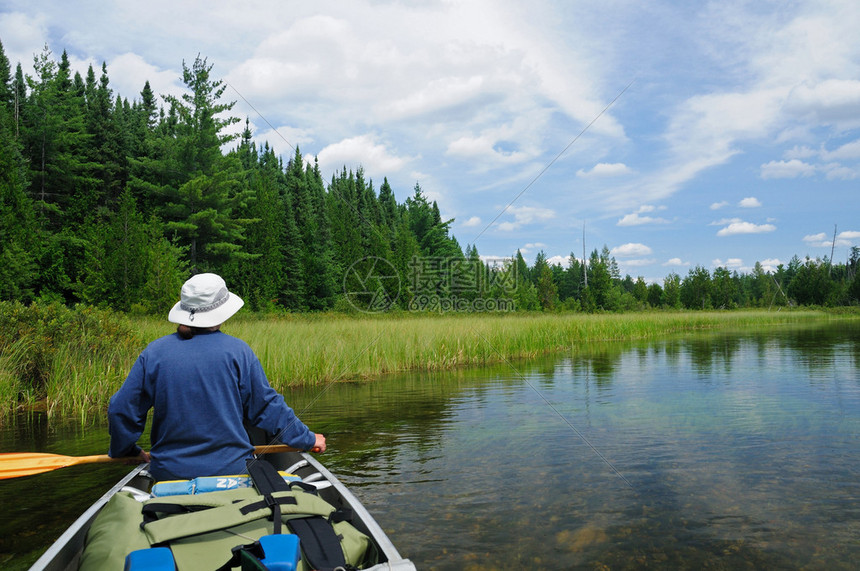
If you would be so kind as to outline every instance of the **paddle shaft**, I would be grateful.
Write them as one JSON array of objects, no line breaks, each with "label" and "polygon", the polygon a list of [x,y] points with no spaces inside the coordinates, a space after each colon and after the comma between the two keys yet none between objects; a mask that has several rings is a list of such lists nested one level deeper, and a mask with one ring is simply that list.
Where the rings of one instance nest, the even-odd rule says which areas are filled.
[{"label": "paddle shaft", "polygon": [[[113,458],[107,455],[73,456],[64,456],[54,454],[26,452],[22,453],[0,453],[0,480],[42,473],[65,467],[83,464],[106,463],[113,463],[117,462],[128,463],[132,462],[138,457],[129,457]],[[254,446],[254,454],[279,453],[293,451],[298,451],[298,449],[282,444]]]}]

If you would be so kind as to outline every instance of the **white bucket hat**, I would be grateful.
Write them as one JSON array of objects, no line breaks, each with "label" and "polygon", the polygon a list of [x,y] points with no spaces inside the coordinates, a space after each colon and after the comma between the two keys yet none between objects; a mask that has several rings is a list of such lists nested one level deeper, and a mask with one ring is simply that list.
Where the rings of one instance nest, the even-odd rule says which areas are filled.
[{"label": "white bucket hat", "polygon": [[193,327],[213,327],[221,324],[233,315],[244,305],[244,301],[236,295],[229,292],[224,281],[220,276],[210,273],[202,273],[194,276],[185,282],[181,289],[180,299],[169,312],[168,318],[170,322]]}]

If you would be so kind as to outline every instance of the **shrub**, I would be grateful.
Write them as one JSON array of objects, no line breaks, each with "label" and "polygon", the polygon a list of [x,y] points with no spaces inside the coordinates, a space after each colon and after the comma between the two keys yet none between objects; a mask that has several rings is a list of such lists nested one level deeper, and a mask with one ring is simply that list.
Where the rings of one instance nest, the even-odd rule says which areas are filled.
[{"label": "shrub", "polygon": [[[117,359],[124,360],[139,349],[140,343],[125,315],[85,306],[70,309],[59,303],[35,303],[29,306],[16,302],[0,302],[0,394],[5,410],[21,401],[31,401],[48,397],[48,385],[57,385],[58,377],[76,364],[67,360],[71,354],[77,362],[116,364]],[[58,357],[64,362],[58,367]]]}]

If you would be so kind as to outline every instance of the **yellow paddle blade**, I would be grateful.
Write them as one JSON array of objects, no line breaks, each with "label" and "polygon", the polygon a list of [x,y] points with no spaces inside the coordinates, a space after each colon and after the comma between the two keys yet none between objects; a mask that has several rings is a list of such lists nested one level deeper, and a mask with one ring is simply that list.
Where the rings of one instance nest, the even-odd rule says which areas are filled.
[{"label": "yellow paddle blade", "polygon": [[77,464],[111,462],[127,462],[131,459],[125,458],[114,459],[106,455],[99,455],[75,457],[44,453],[21,452],[23,453],[0,453],[0,479],[5,479],[38,474]]},{"label": "yellow paddle blade", "polygon": [[[137,457],[123,458],[112,458],[107,455],[77,456],[68,456],[46,453],[20,452],[22,453],[0,453],[0,480],[38,474],[74,465],[81,464],[119,462],[134,464],[138,459]],[[297,451],[297,449],[284,445],[274,444],[255,447],[255,454],[277,453],[291,451]]]}]

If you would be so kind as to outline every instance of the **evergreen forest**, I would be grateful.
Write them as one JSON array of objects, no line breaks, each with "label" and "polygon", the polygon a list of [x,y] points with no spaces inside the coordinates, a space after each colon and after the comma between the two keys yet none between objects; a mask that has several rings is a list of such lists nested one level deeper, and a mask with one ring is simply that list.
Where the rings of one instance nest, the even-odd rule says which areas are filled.
[{"label": "evergreen forest", "polygon": [[[750,275],[724,269],[691,268],[687,275],[670,274],[659,284],[621,275],[606,246],[583,261],[571,254],[567,266],[549,264],[542,251],[529,266],[519,252],[493,263],[482,260],[475,245],[460,246],[435,202],[428,200],[417,182],[406,200],[399,204],[386,178],[376,187],[361,168],[328,173],[294,147],[286,163],[269,143],[255,144],[249,123],[231,114],[235,102],[225,100],[226,84],[211,75],[212,65],[201,56],[183,67],[183,96],[157,96],[146,81],[131,99],[111,90],[107,67],[89,68],[85,77],[71,70],[66,52],[57,60],[48,48],[34,57],[34,75],[24,74],[20,62],[13,68],[0,46],[0,302],[83,304],[132,313],[163,313],[175,302],[182,282],[195,272],[218,272],[252,310],[267,312],[476,309],[475,300],[504,299],[512,303],[481,307],[510,310],[622,311],[652,308],[720,309],[796,305],[837,306],[860,303],[860,248],[854,247],[845,262],[797,257],[770,273],[757,264]],[[465,303],[444,305],[451,298]]]}]

